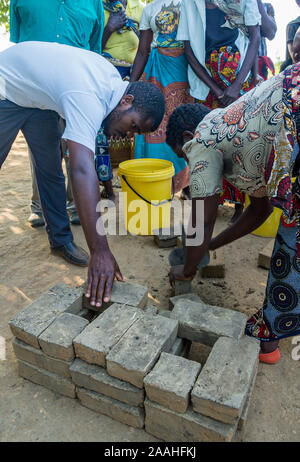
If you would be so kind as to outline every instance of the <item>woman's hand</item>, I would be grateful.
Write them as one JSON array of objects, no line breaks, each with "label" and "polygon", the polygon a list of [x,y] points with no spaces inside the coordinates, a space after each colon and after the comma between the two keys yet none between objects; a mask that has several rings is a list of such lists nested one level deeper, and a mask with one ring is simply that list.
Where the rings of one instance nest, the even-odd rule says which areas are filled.
[{"label": "woman's hand", "polygon": [[221,104],[226,107],[227,106],[231,104],[235,101],[240,97],[240,94],[241,86],[235,82],[234,83],[225,89],[223,96],[220,100]]},{"label": "woman's hand", "polygon": [[125,26],[127,21],[127,17],[124,11],[121,11],[117,13],[111,13],[107,24],[107,28],[109,29],[110,33],[112,33],[120,29]]},{"label": "woman's hand", "polygon": [[192,280],[194,277],[194,275],[188,277],[184,275],[184,265],[180,265],[172,267],[169,273],[169,278],[170,284],[173,288],[175,285],[175,280],[182,280],[180,281],[188,280]]}]

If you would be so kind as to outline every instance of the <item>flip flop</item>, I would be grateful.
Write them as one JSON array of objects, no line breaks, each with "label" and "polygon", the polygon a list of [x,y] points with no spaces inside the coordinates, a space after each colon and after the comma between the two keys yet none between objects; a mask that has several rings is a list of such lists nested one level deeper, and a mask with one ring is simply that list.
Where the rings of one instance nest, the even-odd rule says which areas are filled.
[{"label": "flip flop", "polygon": [[259,356],[259,361],[268,364],[275,364],[279,361],[280,357],[280,352],[278,348],[272,352],[268,353],[260,353]]}]

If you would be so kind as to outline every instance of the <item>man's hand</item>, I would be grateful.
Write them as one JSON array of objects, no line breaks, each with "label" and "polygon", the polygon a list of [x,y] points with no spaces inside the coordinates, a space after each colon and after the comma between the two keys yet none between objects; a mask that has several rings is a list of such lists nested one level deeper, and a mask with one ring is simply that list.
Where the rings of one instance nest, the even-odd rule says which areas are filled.
[{"label": "man's hand", "polygon": [[177,265],[179,266],[172,267],[169,273],[169,280],[172,287],[174,287],[175,283],[175,280],[182,280],[180,281],[188,280],[192,280],[194,276],[195,275],[191,276],[188,277],[184,275],[184,265]]},{"label": "man's hand", "polygon": [[85,296],[90,299],[90,304],[97,307],[101,307],[102,301],[107,302],[110,300],[111,292],[115,276],[118,281],[123,281],[123,277],[121,273],[118,265],[114,257],[111,252],[108,250],[100,253],[92,253],[89,262],[87,286]]}]

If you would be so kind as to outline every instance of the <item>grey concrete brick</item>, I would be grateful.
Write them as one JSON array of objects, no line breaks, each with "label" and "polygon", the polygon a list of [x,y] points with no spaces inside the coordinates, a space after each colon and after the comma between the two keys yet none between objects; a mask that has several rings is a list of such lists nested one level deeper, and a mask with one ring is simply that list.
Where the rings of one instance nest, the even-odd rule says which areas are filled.
[{"label": "grey concrete brick", "polygon": [[103,312],[110,306],[115,303],[128,305],[136,307],[143,309],[145,307],[148,300],[148,288],[137,284],[131,284],[133,283],[115,281],[112,290],[111,294],[111,298],[109,302],[103,302],[101,307],[98,307],[90,305],[89,300],[83,295],[83,307],[91,310]]},{"label": "grey concrete brick", "polygon": [[273,251],[274,245],[275,240],[273,238],[261,252],[259,252],[258,261],[258,266],[266,269],[270,269],[270,264]]},{"label": "grey concrete brick", "polygon": [[13,343],[13,348],[17,359],[24,361],[37,367],[48,371],[63,377],[70,378],[71,376],[69,368],[72,362],[68,362],[57,359],[51,358],[41,351],[25,343],[18,339],[14,338]]},{"label": "grey concrete brick", "polygon": [[199,363],[167,353],[163,352],[158,361],[150,373],[145,377],[144,382],[147,397],[152,401],[157,403],[175,412],[182,413],[186,412],[190,402],[190,394],[200,371],[201,367]]},{"label": "grey concrete brick", "polygon": [[259,348],[259,342],[254,339],[245,336],[238,341],[228,338],[220,338],[214,346],[209,357],[198,378],[191,394],[193,409],[195,411],[225,423],[234,423],[240,416],[245,403],[250,386],[257,367]]},{"label": "grey concrete brick", "polygon": [[218,249],[213,251],[210,251],[210,262],[207,266],[203,267],[200,271],[203,278],[224,278],[225,276],[225,264],[223,248]]},{"label": "grey concrete brick", "polygon": [[82,288],[78,288],[70,287],[64,284],[58,284],[50,289],[47,293],[44,294],[25,308],[12,319],[9,324],[13,335],[26,343],[31,345],[36,348],[40,348],[38,341],[38,338],[42,333],[55,319],[58,315],[64,312],[70,312],[74,314],[80,311],[82,303]]},{"label": "grey concrete brick", "polygon": [[94,411],[107,416],[115,420],[127,425],[138,428],[144,428],[144,410],[139,407],[130,406],[108,397],[82,388],[76,388],[77,395],[82,405]]},{"label": "grey concrete brick", "polygon": [[178,295],[170,298],[169,301],[169,306],[170,310],[173,310],[174,307],[177,302],[182,299],[193,301],[199,303],[205,304],[202,300],[197,294],[193,293],[185,293],[187,294]]},{"label": "grey concrete brick", "polygon": [[156,306],[152,305],[147,305],[146,307],[145,305],[144,312],[146,314],[154,315],[158,314],[158,308]]},{"label": "grey concrete brick", "polygon": [[132,406],[143,406],[144,398],[144,391],[130,384],[110,376],[105,369],[99,366],[89,364],[77,358],[73,363],[70,368],[73,382],[76,386],[90,390],[104,395]]},{"label": "grey concrete brick", "polygon": [[66,378],[61,377],[48,371],[44,369],[39,368],[31,364],[18,360],[18,367],[19,375],[24,378],[28,380],[51,390],[62,395],[72,398],[76,398],[75,386],[72,381]]},{"label": "grey concrete brick", "polygon": [[171,354],[178,356],[187,357],[191,346],[191,342],[185,339],[184,339],[177,337],[169,352]]},{"label": "grey concrete brick", "polygon": [[109,374],[120,379],[130,383],[140,388],[143,388],[143,379],[155,364],[159,356],[162,351],[169,351],[175,340],[177,335],[178,325],[177,321],[159,316],[144,316],[135,323],[112,349],[106,358],[107,362],[107,369]]},{"label": "grey concrete brick", "polygon": [[243,429],[247,419],[252,397],[256,379],[258,368],[258,363],[255,369],[251,385],[250,386],[247,396],[238,424],[238,430],[240,431]]},{"label": "grey concrete brick", "polygon": [[49,327],[43,331],[43,332],[38,338],[41,349],[49,356],[66,361],[71,361],[74,359],[75,355],[73,344],[73,339],[82,332],[89,322],[81,317],[68,313],[63,313],[57,317]]},{"label": "grey concrete brick", "polygon": [[171,312],[168,310],[159,310],[159,314],[158,312],[159,315],[164,317],[169,318],[171,317]]},{"label": "grey concrete brick", "polygon": [[147,399],[145,401],[145,428],[146,432],[158,438],[168,442],[230,442],[235,435],[237,424],[225,424],[193,412],[190,408],[183,414],[172,411]]},{"label": "grey concrete brick", "polygon": [[154,236],[154,241],[156,245],[160,248],[165,248],[176,247],[178,242],[178,235],[172,234],[166,234],[165,230],[155,230],[154,232],[153,230]]},{"label": "grey concrete brick", "polygon": [[192,280],[185,280],[183,281],[179,280],[175,280],[174,283],[174,292],[175,296],[181,295],[183,294],[190,293],[192,289]]},{"label": "grey concrete brick", "polygon": [[92,364],[96,364],[105,367],[106,363],[106,357],[111,349],[121,338],[125,334],[132,324],[136,322],[139,318],[145,316],[142,310],[138,308],[119,304],[113,304],[104,312],[100,315],[92,322],[73,340],[76,356],[85,361]]},{"label": "grey concrete brick", "polygon": [[187,300],[181,299],[176,304],[171,314],[171,318],[179,320],[178,336],[184,338],[211,346],[216,342],[218,338],[224,336],[239,339],[243,335],[247,319],[246,315],[239,312],[219,307],[201,304]]}]

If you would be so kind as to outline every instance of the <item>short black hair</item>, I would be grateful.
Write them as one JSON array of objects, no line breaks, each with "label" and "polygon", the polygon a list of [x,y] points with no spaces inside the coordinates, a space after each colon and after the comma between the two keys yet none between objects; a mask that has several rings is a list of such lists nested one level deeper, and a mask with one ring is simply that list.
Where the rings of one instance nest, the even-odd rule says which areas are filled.
[{"label": "short black hair", "polygon": [[159,88],[157,88],[154,84],[147,82],[138,82],[140,81],[130,83],[127,88],[126,94],[130,94],[134,96],[134,100],[132,106],[132,110],[134,110],[140,114],[146,120],[150,119],[152,123],[151,131],[155,131],[159,126],[163,118],[165,111],[165,103],[163,95]]},{"label": "short black hair", "polygon": [[194,132],[196,128],[201,121],[211,110],[202,104],[198,103],[190,104],[185,104],[178,107],[175,110],[171,115],[167,126],[166,137],[166,142],[171,148],[175,148],[177,144],[182,146],[184,142],[183,138],[183,134],[186,130]]}]

